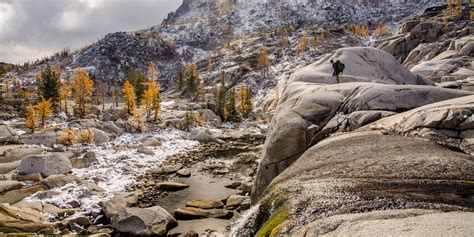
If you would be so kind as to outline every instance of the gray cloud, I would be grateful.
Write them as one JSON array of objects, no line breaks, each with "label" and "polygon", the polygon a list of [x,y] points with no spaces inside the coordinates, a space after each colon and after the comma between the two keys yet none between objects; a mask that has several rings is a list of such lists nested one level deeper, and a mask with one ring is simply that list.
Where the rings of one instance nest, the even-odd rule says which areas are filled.
[{"label": "gray cloud", "polygon": [[21,63],[49,55],[66,47],[73,49],[78,48],[95,41],[108,33],[141,29],[160,24],[169,12],[173,11],[181,4],[182,0],[0,0],[0,62]]}]

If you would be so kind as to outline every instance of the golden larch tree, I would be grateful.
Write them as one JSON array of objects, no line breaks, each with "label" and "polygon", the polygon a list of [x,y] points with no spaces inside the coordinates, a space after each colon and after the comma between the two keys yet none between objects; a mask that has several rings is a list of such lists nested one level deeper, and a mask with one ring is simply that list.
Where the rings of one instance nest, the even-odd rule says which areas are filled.
[{"label": "golden larch tree", "polygon": [[127,102],[127,113],[132,114],[133,112],[136,108],[136,94],[135,89],[131,83],[127,80],[128,81],[125,81],[122,91],[123,96],[124,98]]},{"label": "golden larch tree", "polygon": [[144,92],[143,96],[141,100],[141,104],[144,108],[148,118],[151,114],[151,111],[154,110],[155,100],[157,96],[158,95],[159,95],[158,83],[156,81],[153,81],[146,83],[146,88]]},{"label": "golden larch tree", "polygon": [[76,144],[77,142],[77,134],[75,130],[70,128],[67,128],[65,131],[60,133],[57,139],[58,143],[68,146],[72,146]]},{"label": "golden larch tree", "polygon": [[91,129],[85,129],[87,130],[83,130],[80,134],[80,141],[83,143],[90,144],[94,143],[94,135]]},{"label": "golden larch tree", "polygon": [[208,54],[207,64],[207,68],[208,72],[212,72],[213,68],[212,62],[212,58],[210,54]]},{"label": "golden larch tree", "polygon": [[33,133],[34,133],[36,128],[38,127],[38,118],[37,113],[33,105],[29,104],[26,107],[26,117],[25,119],[26,127],[30,129],[32,134]]},{"label": "golden larch tree", "polygon": [[198,93],[197,100],[200,102],[204,102],[205,100],[205,85],[203,81],[201,79],[198,86]]},{"label": "golden larch tree", "polygon": [[76,101],[76,105],[78,108],[79,115],[82,119],[85,116],[86,112],[86,103],[90,102],[91,99],[94,86],[94,83],[90,78],[86,70],[82,68],[77,68],[79,69],[76,69],[72,84],[72,89],[73,87],[74,94]]},{"label": "golden larch tree", "polygon": [[66,114],[67,116],[68,112],[68,109],[67,102],[69,98],[72,94],[72,92],[70,86],[67,82],[63,82],[61,85],[59,93],[60,95],[60,111],[62,107],[61,104],[63,101],[64,103],[64,111]]},{"label": "golden larch tree", "polygon": [[53,115],[52,100],[51,98],[47,100],[43,97],[41,97],[41,99],[38,103],[36,107],[37,113],[37,115],[41,122],[41,126],[44,127],[45,125],[46,120],[52,116]]},{"label": "golden larch tree", "polygon": [[268,75],[268,71],[270,66],[270,59],[268,55],[268,51],[266,47],[264,46],[263,45],[262,50],[261,54],[258,57],[258,67],[264,71],[265,75]]},{"label": "golden larch tree", "polygon": [[303,55],[308,49],[309,41],[306,33],[303,33],[303,37],[302,38],[298,44],[298,46],[297,51],[299,55]]},{"label": "golden larch tree", "polygon": [[148,66],[148,75],[149,81],[154,81],[156,80],[158,75],[158,70],[157,72],[156,66],[155,64],[151,62]]}]

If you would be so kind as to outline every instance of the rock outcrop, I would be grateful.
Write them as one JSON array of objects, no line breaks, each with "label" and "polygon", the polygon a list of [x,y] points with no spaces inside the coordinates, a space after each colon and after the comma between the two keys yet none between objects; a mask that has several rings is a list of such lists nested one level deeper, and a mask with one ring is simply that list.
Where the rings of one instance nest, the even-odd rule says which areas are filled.
[{"label": "rock outcrop", "polygon": [[[280,236],[288,235],[292,236],[301,231],[313,236],[320,231],[340,231],[344,234],[347,228],[358,233],[357,225],[339,225],[344,220],[369,220],[375,215],[386,216],[385,228],[390,223],[403,227],[403,223],[396,223],[399,218],[415,216],[408,211],[402,212],[384,211],[388,209],[419,209],[449,211],[473,211],[473,201],[469,198],[473,195],[474,161],[470,155],[453,151],[432,142],[398,136],[383,135],[377,132],[356,132],[329,138],[312,147],[276,178],[268,186],[259,200],[260,205],[255,224],[257,236],[265,236],[270,233]],[[443,227],[436,227],[430,220],[425,220],[425,224],[420,224],[416,229],[422,233],[437,231],[442,234],[451,235],[451,231]],[[472,212],[462,213],[443,213],[447,219],[474,218]],[[376,214],[363,214],[365,218],[359,218],[353,214],[343,218],[336,216],[354,213],[362,213],[369,211],[383,211]],[[463,231],[472,232],[473,226],[464,222],[455,224]],[[322,224],[333,229],[319,229],[314,227]],[[424,215],[430,211],[418,211]],[[415,222],[424,220],[414,218]],[[376,231],[370,228],[366,231]]]},{"label": "rock outcrop", "polygon": [[151,236],[166,236],[166,233],[171,229],[177,226],[177,222],[167,211],[160,207],[156,206],[155,207],[145,208],[125,208],[120,210],[114,218],[112,218],[111,226],[121,233],[125,233],[134,235]]},{"label": "rock outcrop", "polygon": [[431,104],[396,115],[389,118],[385,118],[367,126],[362,130],[380,130],[385,133],[397,135],[416,137],[430,140],[442,145],[461,150],[474,156],[474,96],[467,96],[459,98]]},{"label": "rock outcrop", "polygon": [[[320,85],[311,83],[293,82],[288,85],[281,99],[271,123],[264,150],[263,158],[258,171],[252,193],[253,201],[256,201],[259,195],[271,181],[311,146],[333,133],[340,130],[345,131],[366,125],[365,123],[372,122],[376,119],[395,113],[407,111],[425,105],[462,96],[472,95],[472,93],[428,86],[402,85],[389,85],[370,83],[345,83],[333,85]],[[369,118],[359,119],[364,114]]]},{"label": "rock outcrop", "polygon": [[345,64],[344,75],[340,77],[341,82],[371,82],[387,84],[398,84],[402,85],[406,84],[415,85],[432,85],[433,83],[414,74],[397,62],[393,56],[386,52],[372,48],[358,47],[352,48],[342,48],[312,64],[301,69],[291,75],[290,83],[299,81],[326,84],[337,84],[333,75],[333,69],[330,60],[339,60]]}]

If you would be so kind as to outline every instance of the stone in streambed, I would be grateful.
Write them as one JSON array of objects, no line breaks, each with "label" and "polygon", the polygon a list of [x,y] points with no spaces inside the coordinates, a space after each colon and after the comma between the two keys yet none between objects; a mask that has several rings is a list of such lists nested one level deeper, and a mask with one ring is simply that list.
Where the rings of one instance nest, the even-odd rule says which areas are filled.
[{"label": "stone in streambed", "polygon": [[189,187],[189,185],[183,183],[171,181],[165,181],[167,182],[163,182],[159,183],[156,185],[159,190],[168,191],[177,191],[185,189]]},{"label": "stone in streambed", "polygon": [[182,169],[176,172],[176,176],[177,175],[181,177],[190,177],[191,175],[191,170],[190,170],[186,168],[185,168],[183,169]]},{"label": "stone in streambed", "polygon": [[158,206],[147,208],[124,208],[119,211],[115,217],[111,220],[111,226],[119,232],[124,233],[135,235],[144,235],[161,236],[165,236],[168,231],[173,228],[177,226],[176,220],[165,210]]},{"label": "stone in streambed", "polygon": [[153,169],[152,168],[150,172],[155,175],[166,175],[175,173],[183,168],[183,166],[182,164],[179,164],[175,165],[169,165],[158,168]]},{"label": "stone in streambed", "polygon": [[189,207],[194,207],[198,208],[207,209],[221,208],[225,205],[224,204],[221,200],[192,200],[187,202],[186,201],[186,206]]},{"label": "stone in streambed", "polygon": [[222,209],[207,209],[209,210],[199,208],[191,207],[187,207],[183,208],[179,208],[175,210],[174,215],[176,219],[181,220],[189,220],[196,219],[211,218],[226,219],[230,219],[233,217],[234,213],[231,211],[226,210]]}]

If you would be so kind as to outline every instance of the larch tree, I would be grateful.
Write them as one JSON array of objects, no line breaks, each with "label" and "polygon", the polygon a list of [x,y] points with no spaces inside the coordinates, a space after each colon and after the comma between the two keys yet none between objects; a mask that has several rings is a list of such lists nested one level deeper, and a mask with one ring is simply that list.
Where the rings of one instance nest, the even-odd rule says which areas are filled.
[{"label": "larch tree", "polygon": [[298,49],[297,50],[299,55],[303,55],[308,49],[309,41],[306,33],[303,33],[303,36],[298,45]]},{"label": "larch tree", "polygon": [[126,82],[125,80],[124,86],[122,90],[122,93],[124,98],[127,102],[127,112],[128,114],[132,114],[136,108],[136,94],[135,89],[128,79]]},{"label": "larch tree", "polygon": [[98,104],[102,104],[102,111],[105,111],[105,106],[106,88],[105,83],[102,81],[100,81],[97,88],[97,98]]},{"label": "larch tree", "polygon": [[206,100],[205,85],[203,81],[201,79],[198,86],[198,90],[197,101],[202,102],[204,102]]},{"label": "larch tree", "polygon": [[263,45],[262,50],[261,54],[258,57],[258,67],[264,72],[265,76],[268,76],[268,73],[270,65],[270,59],[268,55],[268,51],[266,47],[264,46]]},{"label": "larch tree", "polygon": [[66,114],[67,116],[68,112],[68,109],[67,102],[69,98],[72,94],[72,92],[69,83],[65,82],[63,82],[62,84],[61,82],[60,93],[60,110],[61,108],[61,102],[65,103],[64,104],[64,111]]},{"label": "larch tree", "polygon": [[41,72],[37,78],[38,80],[38,89],[39,95],[45,98],[46,100],[51,99],[53,107],[53,108],[57,108],[58,104],[60,100],[60,95],[59,91],[61,86],[60,75],[60,71],[56,69],[53,70],[52,68],[48,66],[42,71]]},{"label": "larch tree", "polygon": [[148,80],[145,74],[131,67],[128,71],[126,76],[126,80],[130,82],[133,87],[134,87],[137,100],[141,100],[143,93],[145,90],[145,84]]},{"label": "larch tree", "polygon": [[186,84],[186,88],[189,96],[190,95],[191,96],[196,95],[199,83],[199,73],[197,68],[197,64],[194,62],[193,61],[190,65],[189,74],[187,78]]},{"label": "larch tree", "polygon": [[72,83],[73,92],[76,100],[76,104],[80,118],[84,118],[86,111],[86,104],[90,102],[92,95],[94,86],[94,82],[90,78],[86,70],[82,68],[78,68],[75,72]]},{"label": "larch tree", "polygon": [[226,108],[228,115],[228,120],[235,122],[237,122],[241,121],[241,118],[237,110],[236,105],[235,88],[232,88],[229,93],[228,100]]},{"label": "larch tree", "polygon": [[160,88],[160,84],[157,82],[156,81],[156,85],[151,85],[154,86],[156,89],[156,94],[154,95],[153,106],[154,116],[155,122],[158,121],[160,110],[161,112],[161,101]]},{"label": "larch tree", "polygon": [[42,96],[36,107],[37,115],[37,116],[41,122],[41,126],[44,127],[47,119],[51,117],[53,114],[52,102],[52,98],[46,99],[43,97]]},{"label": "larch tree", "polygon": [[148,118],[149,116],[150,118],[152,110],[154,110],[156,97],[159,95],[158,83],[155,81],[151,81],[147,83],[146,84],[146,88],[144,92],[143,96],[140,102],[141,104],[144,108]]},{"label": "larch tree", "polygon": [[212,58],[210,54],[208,54],[207,64],[207,68],[208,72],[212,72],[213,68],[212,62]]},{"label": "larch tree", "polygon": [[180,66],[177,70],[176,77],[176,86],[178,90],[183,90],[184,88],[184,82],[185,72],[183,68],[181,67]]},{"label": "larch tree", "polygon": [[148,75],[148,77],[149,81],[153,81],[157,80],[158,74],[158,72],[155,64],[151,62],[148,66],[148,71],[147,69]]},{"label": "larch tree", "polygon": [[252,109],[251,96],[251,91],[250,87],[242,85],[241,85],[239,89],[239,99],[240,109],[243,117],[246,118],[247,118],[250,113]]},{"label": "larch tree", "polygon": [[26,107],[26,117],[25,119],[26,127],[30,129],[32,134],[33,133],[34,133],[36,128],[38,127],[38,118],[36,110],[33,105],[29,104]]}]

